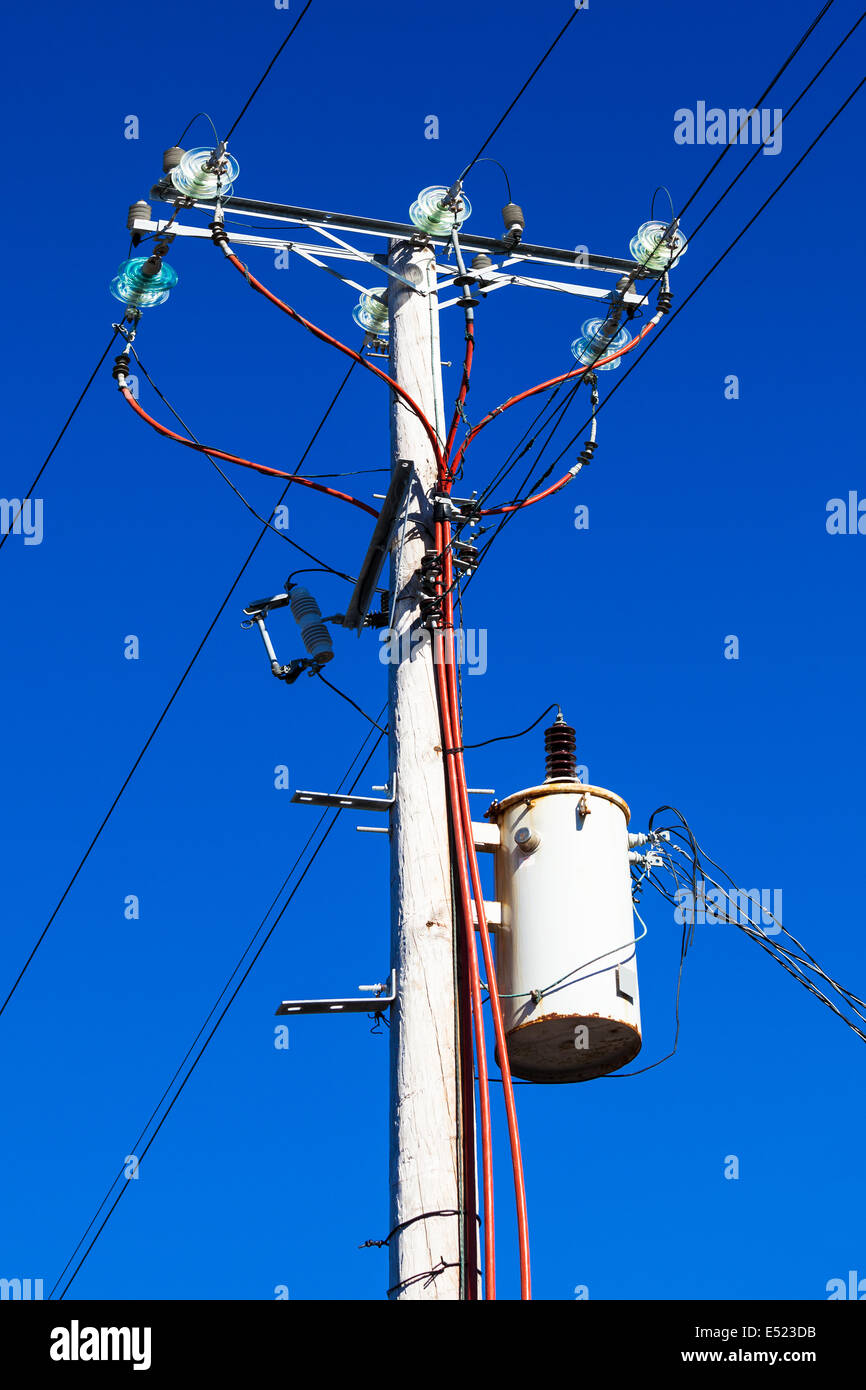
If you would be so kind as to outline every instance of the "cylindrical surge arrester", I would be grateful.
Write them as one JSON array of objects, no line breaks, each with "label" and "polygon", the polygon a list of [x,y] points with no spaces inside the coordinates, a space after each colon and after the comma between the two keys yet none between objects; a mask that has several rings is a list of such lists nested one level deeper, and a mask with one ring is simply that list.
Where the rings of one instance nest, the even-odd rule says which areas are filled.
[{"label": "cylindrical surge arrester", "polygon": [[567,725],[560,710],[555,723],[545,730],[546,774],[546,781],[577,780],[576,759],[576,734],[574,728]]},{"label": "cylindrical surge arrester", "polygon": [[322,664],[332,659],[334,654],[331,636],[323,621],[320,609],[316,601],[307,588],[297,585],[291,589],[290,604],[292,613],[300,628],[303,641],[307,651],[316,662]]}]

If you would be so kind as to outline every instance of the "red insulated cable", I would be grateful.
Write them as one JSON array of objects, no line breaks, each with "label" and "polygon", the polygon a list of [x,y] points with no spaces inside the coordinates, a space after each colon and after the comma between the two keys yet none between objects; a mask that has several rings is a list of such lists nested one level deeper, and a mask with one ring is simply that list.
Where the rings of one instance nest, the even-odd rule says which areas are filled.
[{"label": "red insulated cable", "polygon": [[[461,938],[456,982],[460,1049],[460,1098],[462,1129],[461,1139],[462,1157],[462,1195],[465,1278],[464,1296],[467,1301],[477,1301],[479,1296],[478,1233],[478,1213],[474,1065],[472,984],[471,963],[468,958],[465,939]],[[447,746],[443,731],[443,746]]]},{"label": "red insulated cable", "polygon": [[475,345],[473,320],[467,318],[466,325],[466,345],[465,349],[462,380],[453,417],[445,445],[444,456],[446,460],[450,457],[460,420],[463,416],[463,409],[468,393]]},{"label": "red insulated cable", "polygon": [[[507,1050],[507,1043],[497,987],[495,967],[488,929],[485,919],[484,899],[474,842],[468,836],[470,873],[480,928],[482,947],[494,1021],[494,1030],[500,1062],[512,1160],[517,1218],[521,1280],[521,1299],[531,1300],[531,1274],[527,1200],[515,1100]],[[458,788],[466,825],[472,825],[465,771],[461,755],[457,754]],[[452,701],[456,703],[456,682],[452,681]]]},{"label": "red insulated cable", "polygon": [[[451,469],[452,478],[462,462],[466,450],[480,432],[494,419],[513,406],[542,392],[584,374],[590,367],[583,365],[539,384],[510,398],[487,415],[470,431],[458,450]],[[600,359],[593,366],[602,366],[632,351],[652,329],[655,325],[651,320],[637,336],[622,348]]]},{"label": "red insulated cable", "polygon": [[255,290],[320,340],[336,348],[389,385],[420,421],[431,443],[440,473],[444,467],[442,447],[435,429],[412,396],[393,379],[363,356],[315,325],[275,295],[253,276],[233,252],[226,250],[226,257],[239,271]]},{"label": "red insulated cable", "polygon": [[[449,795],[454,829],[461,917],[463,923],[471,994],[476,1053],[478,1067],[483,1209],[484,1217],[484,1300],[495,1301],[496,1295],[495,1226],[492,1151],[492,1126],[490,1108],[489,1083],[484,1035],[483,1010],[470,888],[466,870],[466,854],[457,788],[453,770],[448,768]],[[443,728],[443,744],[450,747],[451,727],[444,665],[440,658],[437,663],[437,684]],[[464,1078],[464,1084],[474,1089],[474,1067]]]},{"label": "red insulated cable", "polygon": [[[481,510],[480,515],[487,516],[510,513],[530,506],[554,494],[571,481],[576,474],[569,471],[545,489],[521,501]],[[652,328],[654,324],[650,322],[635,339],[616,352],[603,359],[596,365],[610,361],[632,350]],[[505,408],[514,401],[506,403]],[[570,374],[565,374],[564,381]],[[523,396],[534,393],[530,391]],[[513,400],[522,399],[518,397]]]},{"label": "red insulated cable", "polygon": [[199,444],[176,433],[153,418],[139,404],[128,387],[122,385],[121,390],[122,394],[138,415],[159,433],[196,451],[246,467],[263,474],[291,480],[295,483],[346,502],[364,511],[374,517],[378,517],[378,512],[367,504],[358,499],[340,491],[315,482],[298,474],[292,474],[271,468],[223,451]]},{"label": "red insulated cable", "polygon": [[509,513],[519,510],[534,504],[555,493],[572,480],[575,475],[570,472],[564,475],[548,488],[521,501],[492,508],[482,509],[479,515],[488,516]]},{"label": "red insulated cable", "polygon": [[[455,853],[461,914],[466,947],[467,969],[470,982],[478,1068],[481,1135],[485,1262],[484,1269],[484,1295],[486,1300],[495,1300],[495,1236],[491,1125],[488,1072],[484,1035],[483,1009],[470,887],[466,864],[466,843],[456,774],[452,756],[446,754],[446,773],[455,842]],[[433,655],[444,749],[454,746],[450,698],[447,679],[449,664],[443,659],[441,630],[435,628]],[[464,1080],[467,1085],[474,1086],[474,1068]],[[437,523],[437,544],[441,539],[441,523]]]},{"label": "red insulated cable", "polygon": [[[457,685],[453,633],[453,565],[450,522],[436,523],[436,545],[442,559],[442,574],[439,589],[443,599],[443,636],[448,644],[444,670],[437,668],[442,716],[444,748],[456,750],[447,755],[452,818],[457,823],[462,820],[463,855],[468,847],[471,883],[488,980],[502,1078],[513,1170],[518,1228],[522,1299],[531,1300],[530,1252],[526,1195],[518,1124],[504,1028],[475,845],[462,747],[462,733]],[[474,1003],[480,992],[477,951],[473,937],[471,958],[474,969],[472,977]],[[463,400],[473,359],[467,332],[467,361],[464,366]],[[447,493],[453,483],[453,470],[449,473],[447,463],[440,476],[440,485]],[[482,1030],[479,1048],[479,1081],[487,1073]],[[465,880],[466,862],[464,857],[458,865]],[[448,439],[453,442],[453,428]],[[468,911],[471,920],[471,902]]]},{"label": "red insulated cable", "polygon": [[452,740],[444,746],[456,750],[447,756],[453,766],[459,809],[464,829],[464,841],[468,851],[470,878],[489,989],[503,1088],[512,1161],[517,1217],[521,1280],[521,1300],[531,1300],[531,1276],[527,1204],[518,1123],[503,1020],[496,980],[495,967],[486,918],[484,898],[474,841],[464,761],[453,643],[453,596],[451,590],[453,579],[452,553],[450,545],[450,524],[442,523],[442,536],[444,606],[443,621],[449,647],[446,657],[445,670]]},{"label": "red insulated cable", "polygon": [[467,1301],[476,1301],[479,1295],[478,1232],[474,1068],[471,985],[464,944],[461,940],[461,951],[458,958],[457,992],[461,1074],[460,1079],[460,1094],[462,1129],[462,1183],[465,1278],[464,1296]]},{"label": "red insulated cable", "polygon": [[[461,919],[464,930],[464,953],[465,993],[460,997],[463,1134],[465,1231],[467,1258],[467,1298],[477,1299],[477,1218],[475,1138],[475,1054],[479,1059],[479,1093],[480,1101],[485,1261],[484,1300],[495,1300],[495,1224],[489,1079],[484,1033],[483,1004],[469,886],[466,874],[466,851],[463,825],[458,809],[458,790],[451,759],[446,757],[446,778],[455,846]],[[442,663],[442,633],[434,631],[434,663],[443,747],[452,747],[453,733],[445,669]],[[474,344],[472,325],[468,322],[463,381],[458,399],[463,404],[468,388]],[[435,523],[435,543],[441,555],[443,545],[443,525]],[[447,452],[437,460],[440,486],[446,473]],[[457,408],[449,437],[451,443],[461,414]],[[475,1050],[472,1037],[473,1024],[475,1031]]]}]

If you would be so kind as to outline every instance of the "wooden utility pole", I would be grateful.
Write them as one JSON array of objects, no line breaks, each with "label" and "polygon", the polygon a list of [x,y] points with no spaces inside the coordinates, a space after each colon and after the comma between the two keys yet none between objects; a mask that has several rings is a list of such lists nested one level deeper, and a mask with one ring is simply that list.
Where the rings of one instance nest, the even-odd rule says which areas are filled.
[{"label": "wooden utility pole", "polygon": [[[394,613],[391,650],[400,656],[389,668],[390,772],[396,780],[396,801],[391,814],[391,896],[392,962],[398,973],[398,998],[391,1012],[390,1250],[390,1297],[396,1299],[457,1299],[460,1295],[460,1240],[458,1150],[459,1103],[456,1066],[455,945],[445,778],[431,644],[420,644],[418,583],[422,555],[433,540],[431,494],[437,484],[437,467],[430,441],[414,413],[392,393],[391,436],[393,460],[411,459],[415,470],[405,530],[398,524],[391,550],[391,597]],[[391,243],[390,266],[427,294],[417,294],[392,278],[388,293],[390,328],[390,374],[417,402],[443,441],[445,436],[436,281],[433,249],[403,241]],[[414,1278],[441,1269],[433,1278]]]}]

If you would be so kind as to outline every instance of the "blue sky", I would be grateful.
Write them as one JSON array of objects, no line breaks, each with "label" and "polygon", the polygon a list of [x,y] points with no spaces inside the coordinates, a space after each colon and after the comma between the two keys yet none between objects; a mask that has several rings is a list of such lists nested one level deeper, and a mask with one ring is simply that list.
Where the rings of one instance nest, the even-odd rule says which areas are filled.
[{"label": "blue sky", "polygon": [[[510,525],[467,595],[466,625],[487,630],[488,670],[464,678],[467,742],[527,726],[552,700],[562,703],[593,781],[626,797],[637,829],[660,803],[679,805],[706,846],[744,886],[783,890],[785,924],[852,989],[866,983],[861,914],[844,889],[862,846],[862,535],[828,535],[827,502],[864,486],[857,401],[859,332],[837,297],[862,255],[863,190],[851,169],[859,97],[600,416],[597,458],[571,488]],[[280,586],[295,562],[281,539],[267,537],[3,1018],[2,1275],[55,1279],[311,829],[314,814],[274,787],[274,767],[288,764],[292,787],[331,787],[358,749],[365,722],[316,681],[272,682],[256,635],[240,630],[242,604]],[[861,1042],[738,933],[718,926],[700,929],[686,965],[678,1056],[639,1079],[519,1091],[537,1297],[566,1300],[583,1284],[594,1298],[824,1298],[827,1280],[866,1268]],[[388,970],[387,844],[342,818],[72,1288],[79,1297],[248,1298],[381,1298],[387,1255],[357,1246],[387,1233],[387,1043],[361,1018],[292,1021],[288,1052],[275,1051],[273,1008],[282,997],[349,993]],[[106,367],[43,478],[44,541],[11,537],[0,557],[5,610],[2,982],[19,968],[259,530],[207,461],[153,436],[120,401]],[[162,152],[202,108],[226,130],[294,17],[270,3],[179,5],[160,23],[98,0],[82,12],[52,1],[14,14],[3,96],[7,141],[3,496],[21,496],[105,344],[117,309],[107,287],[126,251],[125,211],[159,176]],[[442,12],[383,1],[375,13],[341,2],[314,6],[237,130],[238,194],[402,219],[420,188],[456,177],[569,13],[565,3]],[[717,151],[673,140],[678,108],[750,106],[814,15],[814,2],[748,9],[656,7],[592,0],[491,145],[526,213],[528,240],[624,256],[659,183],[684,203]],[[201,439],[278,467],[293,467],[344,371],[343,363],[251,294],[207,242],[176,241],[171,257],[181,281],[168,304],[145,315],[137,343],[150,373]],[[470,417],[570,365],[569,345],[590,312],[569,297],[509,289],[480,306]],[[673,280],[678,305],[861,77],[864,38],[858,33],[785,125],[780,153],[760,156],[690,247]],[[386,394],[356,372],[307,466],[312,473],[388,466]],[[639,956],[645,1064],[670,1049],[679,933],[664,902],[648,896]],[[350,292],[299,259],[280,272],[268,251],[248,252],[254,271],[327,329],[356,341]],[[370,531],[362,514],[299,491],[290,495],[291,536],[352,572]],[[506,795],[541,778],[541,732],[472,754],[469,781]],[[338,635],[331,676],[374,714],[386,695],[374,639]],[[856,7],[838,2],[765,104],[785,109],[856,17]],[[504,1121],[497,1113],[501,1292],[517,1291]],[[471,175],[472,231],[496,235],[504,190],[498,169],[483,163]],[[516,412],[476,445],[466,482],[482,486],[530,419]],[[456,392],[463,326],[451,310],[443,321],[446,400]],[[687,234],[750,152],[733,148],[684,223]],[[273,505],[281,485],[247,473],[232,477],[259,510]],[[340,580],[313,576],[325,613],[346,598]],[[289,619],[275,616],[274,639],[291,646]],[[126,635],[139,636],[140,660],[123,659]],[[126,895],[140,897],[140,920],[124,920]],[[573,527],[575,504],[589,506],[589,529]],[[739,660],[724,659],[727,635],[739,636]],[[740,1158],[739,1180],[723,1178],[729,1154]],[[424,139],[428,115],[439,116],[439,140]],[[139,139],[124,139],[126,116],[138,117]],[[384,780],[384,754],[365,781]],[[144,406],[166,416],[145,385]]]}]

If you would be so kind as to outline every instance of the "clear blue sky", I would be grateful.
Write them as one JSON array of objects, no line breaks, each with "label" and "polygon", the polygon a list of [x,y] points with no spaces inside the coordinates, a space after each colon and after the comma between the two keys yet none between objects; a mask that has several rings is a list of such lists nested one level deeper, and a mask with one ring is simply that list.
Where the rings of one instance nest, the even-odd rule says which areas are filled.
[{"label": "clear blue sky", "polygon": [[[843,306],[862,260],[863,193],[852,161],[863,97],[854,103],[600,417],[597,460],[570,489],[511,525],[468,594],[466,624],[488,630],[488,671],[465,679],[467,742],[526,726],[551,701],[562,701],[592,780],[625,796],[639,829],[657,804],[678,804],[712,854],[745,886],[783,889],[785,923],[846,984],[865,985],[862,910],[846,889],[862,847],[862,581],[866,537],[827,535],[826,501],[864,486],[857,411],[859,327]],[[364,721],[317,683],[271,681],[257,636],[240,630],[242,603],[279,587],[294,562],[287,544],[268,536],[3,1018],[2,1275],[55,1279],[310,830],[314,814],[274,787],[274,766],[288,764],[292,787],[331,787],[361,743]],[[700,929],[686,966],[679,1055],[644,1078],[519,1091],[538,1297],[567,1300],[582,1283],[594,1298],[824,1297],[827,1280],[866,1266],[862,1186],[862,1044],[737,932]],[[80,1297],[208,1297],[381,1298],[387,1254],[357,1246],[387,1232],[387,1043],[360,1017],[293,1021],[288,1052],[274,1050],[274,1006],[283,997],[350,992],[388,970],[387,841],[355,833],[351,814],[339,824],[72,1288]],[[0,558],[5,616],[2,982],[16,974],[259,529],[205,460],[155,437],[122,404],[106,367],[43,478],[44,542],[11,537]],[[159,176],[162,152],[201,108],[226,130],[300,7],[181,4],[161,18],[98,1],[84,8],[49,3],[14,13],[2,96],[7,143],[3,496],[21,496],[104,345],[118,308],[107,287],[126,251],[125,210]],[[317,1],[237,131],[238,194],[403,219],[418,190],[459,173],[568,14],[567,3],[427,9],[386,0],[375,9]],[[676,109],[750,106],[813,16],[816,1],[692,9],[592,0],[489,149],[506,164],[531,240],[624,256],[661,182],[683,203],[716,151],[674,142]],[[181,280],[168,305],[147,313],[137,342],[149,371],[201,438],[279,467],[292,467],[343,373],[343,363],[251,294],[208,243],[177,242],[171,256]],[[589,311],[567,297],[509,289],[481,305],[470,417],[570,365],[569,345]],[[691,246],[674,279],[678,304],[861,76],[864,38],[858,34],[785,125],[781,153],[759,158]],[[307,467],[316,472],[388,466],[387,399],[357,373]],[[670,1047],[679,932],[661,899],[645,898],[649,934],[639,949],[645,1063]],[[301,260],[278,272],[268,251],[249,251],[250,266],[304,313],[356,342],[348,291]],[[291,497],[291,535],[352,572],[370,531],[361,515],[300,491]],[[540,780],[541,732],[473,754],[469,782],[505,794]],[[332,677],[373,713],[386,691],[374,639],[337,635]],[[785,108],[856,17],[856,6],[838,2],[767,104]],[[472,231],[496,234],[503,194],[500,172],[484,163],[471,175]],[[517,1289],[504,1123],[498,1114],[502,1293]],[[492,427],[471,464],[469,485],[483,484],[529,420],[526,414]],[[443,323],[446,397],[456,392],[463,326],[452,310]],[[684,224],[687,233],[751,150],[734,149]],[[280,484],[245,473],[234,478],[259,509],[272,506]],[[315,576],[324,612],[340,609],[346,586]],[[589,530],[573,528],[575,504],[589,505]],[[124,920],[126,895],[140,897],[140,921]],[[140,660],[123,659],[126,635],[140,637]],[[291,647],[289,619],[276,616],[273,633]],[[722,655],[727,635],[739,636],[739,661]],[[739,1181],[722,1176],[729,1154],[740,1159]],[[140,139],[124,139],[126,116],[138,116]],[[728,375],[739,377],[739,400],[724,399]]]}]

